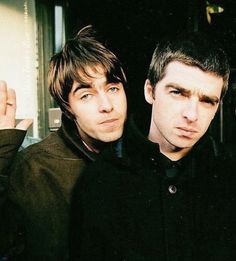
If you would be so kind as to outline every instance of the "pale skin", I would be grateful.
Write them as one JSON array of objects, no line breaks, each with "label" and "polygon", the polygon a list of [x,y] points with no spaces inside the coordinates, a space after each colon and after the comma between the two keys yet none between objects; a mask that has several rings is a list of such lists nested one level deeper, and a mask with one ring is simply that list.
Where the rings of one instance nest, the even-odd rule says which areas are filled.
[{"label": "pale skin", "polygon": [[16,94],[14,90],[10,88],[7,87],[7,83],[4,81],[0,81],[0,130],[7,129],[13,129],[26,130],[30,127],[32,123],[32,119],[25,119],[21,121],[16,125],[16,118],[15,120],[16,114],[16,107],[17,109],[16,100]]},{"label": "pale skin", "polygon": [[93,68],[94,69],[88,67],[86,70],[91,77],[84,76],[84,85],[75,81],[69,94],[69,104],[72,112],[75,116],[78,130],[82,139],[91,150],[98,152],[100,147],[103,143],[112,142],[119,139],[123,133],[123,129],[126,118],[127,106],[126,96],[123,85],[120,82],[116,83],[108,82],[105,75],[104,71],[101,67]]},{"label": "pale skin", "polygon": [[179,62],[174,61],[166,66],[166,73],[162,80],[156,84],[154,92],[149,80],[146,80],[144,89],[145,93],[145,98],[148,103],[152,105],[152,112],[150,129],[148,138],[152,141],[158,143],[160,147],[160,151],[169,158],[174,161],[178,160],[185,156],[206,132],[217,111],[220,102],[223,85],[223,78],[211,73],[203,71],[196,67],[188,66]]}]

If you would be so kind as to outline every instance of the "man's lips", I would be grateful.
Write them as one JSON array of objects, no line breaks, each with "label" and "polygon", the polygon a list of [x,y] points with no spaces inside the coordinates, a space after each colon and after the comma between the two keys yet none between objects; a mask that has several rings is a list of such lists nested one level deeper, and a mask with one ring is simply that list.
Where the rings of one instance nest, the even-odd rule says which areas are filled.
[{"label": "man's lips", "polygon": [[177,128],[179,131],[181,135],[181,136],[190,137],[199,132],[196,130],[198,129],[186,127],[177,127]]},{"label": "man's lips", "polygon": [[177,127],[177,129],[189,132],[195,132],[193,133],[199,132],[197,130],[193,128],[183,127]]},{"label": "man's lips", "polygon": [[119,120],[116,118],[112,118],[114,119],[108,119],[104,121],[100,122],[100,124],[108,124],[113,123]]}]

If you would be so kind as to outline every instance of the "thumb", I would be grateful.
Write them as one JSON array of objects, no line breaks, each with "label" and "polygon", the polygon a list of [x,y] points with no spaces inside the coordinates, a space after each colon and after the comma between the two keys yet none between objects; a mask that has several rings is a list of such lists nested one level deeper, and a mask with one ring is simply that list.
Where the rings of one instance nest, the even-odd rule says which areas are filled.
[{"label": "thumb", "polygon": [[25,119],[21,121],[17,124],[16,129],[25,130],[26,130],[32,125],[33,121],[32,119]]}]

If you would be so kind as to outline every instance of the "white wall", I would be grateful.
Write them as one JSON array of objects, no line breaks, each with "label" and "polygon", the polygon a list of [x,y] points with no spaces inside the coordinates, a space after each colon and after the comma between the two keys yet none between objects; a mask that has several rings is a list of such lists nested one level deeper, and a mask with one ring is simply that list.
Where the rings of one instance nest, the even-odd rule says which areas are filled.
[{"label": "white wall", "polygon": [[34,122],[33,129],[33,137],[38,138],[37,105],[37,69],[36,36],[36,28],[35,5],[34,0],[0,0],[0,79],[5,80],[8,82],[9,87],[14,88],[17,94],[17,119],[28,118],[33,118]]}]

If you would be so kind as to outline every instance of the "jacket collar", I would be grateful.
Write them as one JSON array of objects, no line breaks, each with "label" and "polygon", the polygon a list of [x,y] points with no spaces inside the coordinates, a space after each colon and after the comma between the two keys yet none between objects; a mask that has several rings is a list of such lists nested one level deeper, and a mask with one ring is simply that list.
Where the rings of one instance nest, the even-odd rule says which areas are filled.
[{"label": "jacket collar", "polygon": [[[157,159],[158,156],[160,152],[159,145],[158,143],[155,143],[149,140],[148,141],[147,135],[148,137],[148,132],[149,124],[143,124],[143,121],[141,121],[133,115],[131,115],[127,124],[127,126],[125,130],[123,142],[124,144],[123,148],[126,148],[128,155],[138,155],[142,158],[150,158]],[[122,153],[126,153],[124,149]]]},{"label": "jacket collar", "polygon": [[58,129],[58,133],[65,142],[66,143],[68,147],[70,147],[72,151],[79,155],[79,156],[84,158],[90,161],[94,161],[96,159],[97,155],[96,153],[89,151],[85,145],[84,145],[80,136],[76,125],[75,122],[66,117],[63,113],[62,115],[62,124],[59,130]]}]

